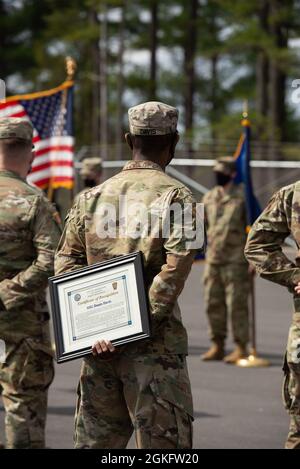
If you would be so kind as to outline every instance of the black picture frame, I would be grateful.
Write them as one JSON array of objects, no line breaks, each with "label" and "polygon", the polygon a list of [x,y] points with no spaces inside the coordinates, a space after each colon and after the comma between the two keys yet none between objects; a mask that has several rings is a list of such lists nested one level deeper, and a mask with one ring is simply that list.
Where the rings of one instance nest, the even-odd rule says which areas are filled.
[{"label": "black picture frame", "polygon": [[60,303],[58,291],[60,286],[74,278],[81,278],[85,280],[92,274],[103,272],[107,273],[111,269],[120,266],[124,267],[129,264],[134,265],[135,278],[140,314],[142,329],[140,332],[126,336],[111,341],[113,345],[117,346],[139,340],[151,338],[150,315],[148,297],[145,286],[144,275],[143,254],[139,251],[132,253],[116,257],[109,260],[97,263],[49,278],[49,286],[53,325],[56,350],[56,359],[57,363],[62,363],[83,357],[91,353],[91,346],[82,348],[75,351],[66,351],[64,340],[62,319],[62,315],[67,313],[62,310],[62,306]]}]

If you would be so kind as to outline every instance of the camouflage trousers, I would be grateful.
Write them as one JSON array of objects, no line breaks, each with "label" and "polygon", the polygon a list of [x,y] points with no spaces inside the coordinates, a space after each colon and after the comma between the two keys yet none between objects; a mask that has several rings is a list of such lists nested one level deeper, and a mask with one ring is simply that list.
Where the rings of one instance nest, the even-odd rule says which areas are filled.
[{"label": "camouflage trousers", "polygon": [[6,358],[4,363],[0,364],[0,387],[2,387],[2,395],[5,411],[6,448],[14,449],[45,448],[45,428],[47,408],[47,400],[48,388],[53,380],[54,376],[54,371],[52,353],[49,344],[46,344],[42,338],[28,338],[16,343],[6,342]]},{"label": "camouflage trousers", "polygon": [[192,447],[192,421],[193,409],[191,392],[185,357],[181,355],[141,356],[130,356],[123,352],[108,361],[90,356],[84,359],[78,389],[78,396],[75,420],[75,432],[74,439],[76,448],[125,448],[134,430],[137,448],[166,448],[171,449]]},{"label": "camouflage trousers", "polygon": [[231,319],[234,342],[245,346],[249,340],[248,299],[250,284],[247,264],[233,264],[221,265],[206,263],[204,273],[204,293],[206,306],[206,310],[210,327],[210,336],[213,341],[218,340],[224,340],[227,336],[227,321],[228,315]]},{"label": "camouflage trousers", "polygon": [[300,312],[294,312],[293,321],[289,333],[286,357],[284,369],[285,376],[283,386],[283,396],[284,404],[290,416],[290,427],[288,437],[285,445],[286,449],[300,449]]}]

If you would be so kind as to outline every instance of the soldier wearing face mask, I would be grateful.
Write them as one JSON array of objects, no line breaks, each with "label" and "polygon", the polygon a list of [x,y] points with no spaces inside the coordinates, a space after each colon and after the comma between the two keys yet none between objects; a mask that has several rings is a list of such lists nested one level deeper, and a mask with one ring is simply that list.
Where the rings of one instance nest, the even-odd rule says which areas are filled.
[{"label": "soldier wearing face mask", "polygon": [[83,159],[82,166],[80,172],[80,176],[84,184],[84,189],[77,194],[75,198],[74,203],[78,201],[81,194],[98,185],[101,183],[102,171],[102,159],[99,157],[91,157]]},{"label": "soldier wearing face mask", "polygon": [[[216,179],[216,186],[203,197],[205,208],[208,241],[204,279],[204,285],[206,308],[210,329],[210,337],[212,341],[212,346],[202,357],[203,361],[223,360],[227,363],[234,363],[247,355],[248,333],[248,306],[249,280],[248,265],[244,256],[244,249],[247,236],[246,231],[247,221],[243,186],[233,183],[236,176],[236,165],[234,157],[222,157],[216,161],[214,168]],[[227,335],[227,318],[230,318],[233,336],[236,346],[233,352],[226,356],[224,348]]]}]

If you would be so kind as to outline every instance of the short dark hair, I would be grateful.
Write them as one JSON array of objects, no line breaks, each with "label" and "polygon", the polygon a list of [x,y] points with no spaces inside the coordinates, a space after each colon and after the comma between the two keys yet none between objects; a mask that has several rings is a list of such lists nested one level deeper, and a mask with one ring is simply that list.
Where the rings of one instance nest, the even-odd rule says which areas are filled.
[{"label": "short dark hair", "polygon": [[14,138],[10,138],[8,139],[0,139],[0,150],[4,155],[5,156],[17,156],[18,154],[19,153],[32,147],[32,143],[28,141],[23,139]]},{"label": "short dark hair", "polygon": [[158,153],[164,151],[167,147],[171,146],[177,133],[176,131],[175,133],[163,135],[148,135],[144,136],[138,135],[131,135],[132,142],[134,148],[139,150],[143,153]]}]

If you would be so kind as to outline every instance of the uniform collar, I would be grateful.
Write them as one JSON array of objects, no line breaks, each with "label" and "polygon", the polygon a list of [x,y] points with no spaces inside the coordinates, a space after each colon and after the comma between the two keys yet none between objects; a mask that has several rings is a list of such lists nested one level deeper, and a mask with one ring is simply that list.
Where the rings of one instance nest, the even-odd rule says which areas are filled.
[{"label": "uniform collar", "polygon": [[236,184],[234,183],[229,187],[227,191],[224,191],[222,187],[221,186],[217,186],[218,188],[218,194],[220,199],[225,202],[229,200],[233,197],[234,197],[240,193],[240,184]]},{"label": "uniform collar", "polygon": [[127,170],[136,169],[144,169],[157,170],[163,172],[163,170],[157,163],[147,160],[134,160],[126,163],[123,169],[123,171]]},{"label": "uniform collar", "polygon": [[12,178],[18,179],[24,181],[26,180],[24,179],[16,173],[12,171],[8,170],[1,170],[0,168],[0,175],[8,176]]}]

